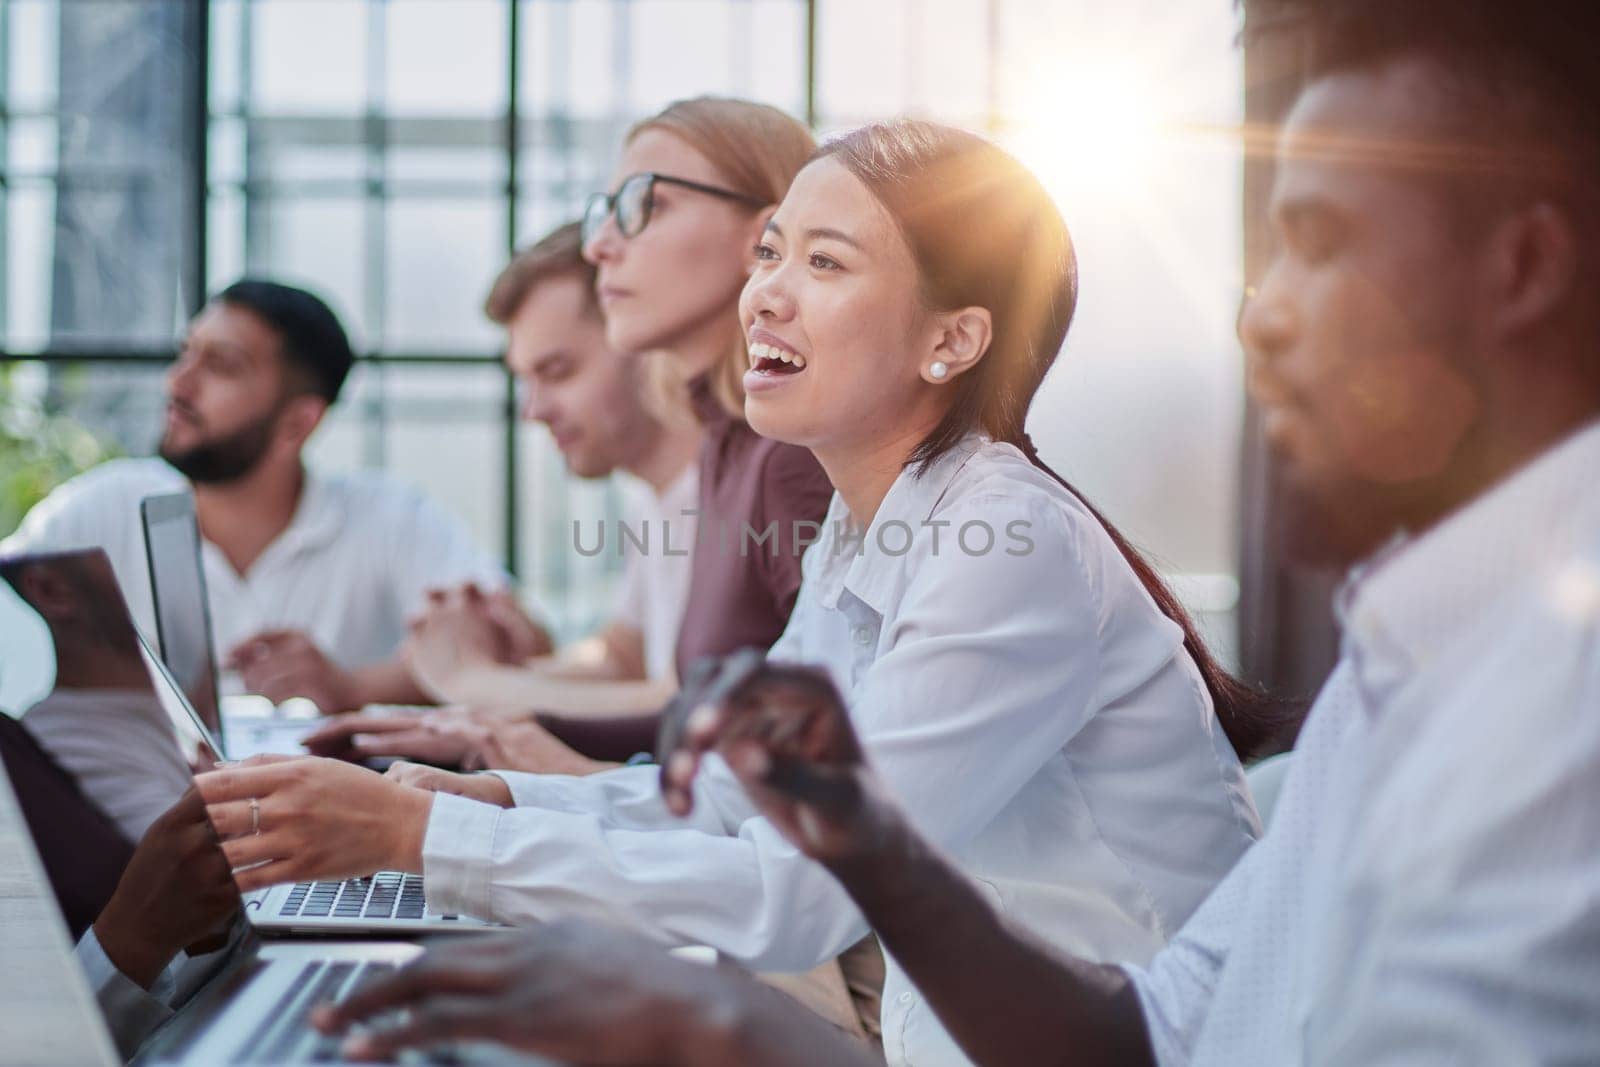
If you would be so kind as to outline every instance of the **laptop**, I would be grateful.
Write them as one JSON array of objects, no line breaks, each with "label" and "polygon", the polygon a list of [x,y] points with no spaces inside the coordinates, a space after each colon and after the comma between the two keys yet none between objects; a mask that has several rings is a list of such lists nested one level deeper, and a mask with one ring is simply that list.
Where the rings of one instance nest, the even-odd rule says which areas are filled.
[{"label": "laptop", "polygon": [[73,959],[65,921],[9,780],[6,761],[0,759],[0,956],[7,962],[0,969],[0,1033],[4,1033],[8,1060],[15,1055],[32,1064],[68,1067],[115,1067],[121,1062],[85,978]]},{"label": "laptop", "polygon": [[[421,876],[398,872],[380,872],[366,877],[279,885],[245,894],[244,907],[250,921],[262,934],[310,934],[326,936],[399,936],[424,933],[479,932],[504,927],[471,917],[437,914],[427,907]],[[126,765],[136,760],[139,752],[149,750],[153,732],[172,739],[185,760],[227,757],[232,753],[190,701],[182,686],[134,627],[105,553],[97,549],[42,556],[21,556],[11,563],[44,562],[76,571],[77,577],[61,585],[92,601],[83,608],[101,621],[95,633],[108,650],[98,654],[110,666],[117,649],[135,649],[153,699],[149,713],[162,721],[155,731],[149,722],[126,721],[128,734],[118,758]],[[149,778],[158,775],[171,782],[174,762],[169,748],[164,759],[154,752],[137,768],[150,767],[151,772],[137,783],[147,788]],[[102,729],[108,720],[99,715],[89,728]],[[133,791],[125,785],[109,784],[120,795]],[[95,798],[110,810],[112,799]],[[187,772],[179,767],[178,779],[185,779]],[[86,723],[95,709],[85,709]]]},{"label": "laptop", "polygon": [[220,677],[214,654],[213,630],[201,553],[201,543],[192,494],[181,492],[143,498],[140,508],[160,655],[196,711],[231,760],[264,753],[303,754],[300,740],[319,725],[314,719],[286,716],[280,707],[265,714],[242,714],[224,706],[219,687]]},{"label": "laptop", "polygon": [[[383,978],[422,952],[421,945],[395,942],[262,942],[242,923],[243,937],[236,937],[172,1020],[148,1037],[133,1061],[138,1064],[213,1065],[338,1063],[340,1039],[325,1036],[310,1027],[309,1014],[320,1003],[342,1000],[366,984]],[[39,747],[10,743],[0,766],[0,943],[8,966],[0,969],[0,1032],[5,1034],[4,1061],[66,1067],[112,1067],[120,1062],[108,1024],[77,963],[56,892],[40,853],[53,843],[36,838],[29,800],[63,803],[60,791],[33,798],[26,791],[60,773]],[[526,1067],[558,1067],[553,1061],[473,1041],[417,1054],[413,1060],[425,1063],[511,1064]],[[46,760],[46,767],[18,766],[18,761]],[[80,792],[74,801],[93,808]],[[104,818],[94,810],[84,816]]]},{"label": "laptop", "polygon": [[[25,714],[19,724],[8,719],[0,733],[0,953],[7,965],[0,969],[0,1032],[5,1033],[3,1060],[56,1064],[113,1064],[119,1062],[110,1030],[74,958],[63,900],[81,905],[80,929],[105,905],[121,871],[96,879],[85,873],[100,857],[80,855],[89,844],[81,830],[97,824],[116,834],[100,808],[31,736]],[[174,1022],[152,1037],[140,1059],[189,1064],[298,1063],[337,1060],[337,1042],[313,1031],[306,1020],[317,1003],[340,999],[366,982],[382,977],[422,951],[419,945],[396,942],[263,942],[248,924],[236,919],[228,950],[186,962],[179,987],[194,968],[202,984]],[[7,564],[32,564],[46,579],[30,587],[26,568],[20,572],[22,603],[33,612],[32,592],[49,595],[49,607],[33,619],[52,634],[56,664],[73,663],[72,701],[77,709],[102,698],[120,710],[139,691],[130,637],[135,635],[105,555],[96,551],[10,559]],[[197,722],[173,721],[167,742],[183,751],[203,740]],[[167,680],[151,672],[143,687],[151,696],[149,724],[161,725],[167,717],[155,705]],[[147,743],[131,747],[139,753],[162,753]],[[77,899],[90,889],[102,899],[90,902]],[[126,865],[131,849],[117,853],[118,866]],[[145,663],[155,662],[143,645],[138,646]],[[507,1058],[505,1050],[495,1049],[495,1063]]]}]

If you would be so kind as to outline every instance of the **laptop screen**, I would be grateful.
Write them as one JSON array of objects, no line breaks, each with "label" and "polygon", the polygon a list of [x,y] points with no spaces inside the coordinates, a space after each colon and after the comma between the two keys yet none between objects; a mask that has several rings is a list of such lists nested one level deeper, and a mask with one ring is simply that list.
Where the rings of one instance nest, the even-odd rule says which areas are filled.
[{"label": "laptop screen", "polygon": [[[77,789],[24,789],[14,766],[12,778],[31,825],[42,805],[45,817],[34,826],[40,854],[91,859],[81,828],[95,821],[91,817],[65,818],[63,797],[74,792],[106,817],[130,846],[138,844],[150,826],[190,788],[194,767],[209,767],[215,760],[214,745],[180,693],[137,634],[104,551],[92,550],[0,559],[0,575],[15,591],[25,617],[19,621],[44,633],[53,658],[52,689],[22,713],[19,724],[28,737],[4,739],[8,761],[47,762],[64,774]],[[96,880],[107,895],[121,870]],[[47,772],[27,779],[59,785]],[[74,886],[58,886],[58,897],[76,891]],[[8,653],[0,648],[0,668]]]},{"label": "laptop screen", "polygon": [[144,498],[141,510],[161,657],[212,735],[221,740],[222,732],[211,623],[193,497],[187,492]]}]

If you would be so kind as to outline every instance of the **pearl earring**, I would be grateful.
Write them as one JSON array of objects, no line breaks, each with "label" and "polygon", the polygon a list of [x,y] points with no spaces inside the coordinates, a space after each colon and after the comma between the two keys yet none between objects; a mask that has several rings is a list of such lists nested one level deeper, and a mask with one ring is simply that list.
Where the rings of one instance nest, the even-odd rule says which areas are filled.
[{"label": "pearl earring", "polygon": [[943,380],[948,374],[948,365],[942,361],[935,361],[929,367],[929,374],[936,380]]}]

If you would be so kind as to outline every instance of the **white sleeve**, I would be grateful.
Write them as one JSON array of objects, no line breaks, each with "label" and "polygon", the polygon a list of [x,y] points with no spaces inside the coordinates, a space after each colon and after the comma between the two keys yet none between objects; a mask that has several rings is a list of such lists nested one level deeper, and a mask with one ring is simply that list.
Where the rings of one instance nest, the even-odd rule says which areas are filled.
[{"label": "white sleeve", "polygon": [[[1088,719],[1098,681],[1097,604],[1066,520],[1053,507],[1034,514],[1037,552],[1024,558],[996,552],[931,568],[905,599],[888,651],[873,664],[853,712],[872,758],[921,828],[941,844],[959,843],[979,831]],[[823,868],[800,855],[764,818],[750,817],[725,830],[620,827],[613,822],[619,809],[640,810],[640,791],[656,789],[654,773],[629,780],[626,799],[604,793],[613,783],[600,782],[561,800],[544,793],[545,807],[500,808],[437,796],[423,849],[430,905],[518,924],[575,911],[621,922],[666,940],[708,944],[757,969],[804,970],[836,955],[866,932],[866,925],[842,889]],[[719,818],[737,813],[719,794],[708,805]],[[1041,567],[1053,577],[1046,591],[1037,580]]]},{"label": "white sleeve", "polygon": [[466,525],[419,491],[398,485],[385,488],[394,495],[391,505],[395,520],[386,524],[393,536],[389,556],[395,601],[403,616],[410,616],[425,607],[427,590],[472,581],[489,590],[507,587],[510,580],[503,567],[479,547]]},{"label": "white sleeve", "polygon": [[1400,736],[1408,722],[1384,721],[1374,749],[1395,754],[1391,771],[1375,782],[1369,812],[1343,858],[1341,882],[1328,891],[1335,905],[1324,918],[1329,958],[1316,974],[1315,1010],[1306,1027],[1306,1065],[1498,1064],[1543,1065],[1593,1063],[1600,1044],[1600,744],[1600,622],[1556,618],[1564,607],[1531,580],[1529,594],[1545,601],[1522,615],[1495,619],[1496,651],[1464,666],[1459,691],[1471,697],[1436,706],[1418,731]]},{"label": "white sleeve", "polygon": [[158,977],[150,990],[145,990],[117,969],[104,952],[91,926],[75,946],[74,954],[97,1001],[120,1054],[128,1058],[154,1030],[174,1016],[169,1001],[175,985],[174,972],[178,962],[169,965]]},{"label": "white sleeve", "polygon": [[681,818],[671,813],[663,803],[659,785],[660,769],[657,765],[629,766],[580,777],[533,774],[511,771],[489,771],[505,781],[517,806],[580,814],[595,814],[612,827],[637,830],[694,828],[706,833],[732,834],[742,822],[754,816],[756,811],[721,758],[713,754],[707,758],[693,786],[695,802],[691,815]]},{"label": "white sleeve", "polygon": [[837,882],[821,866],[800,855],[764,818],[749,818],[735,835],[711,834],[692,828],[626,829],[608,825],[600,815],[524,807],[504,809],[440,793],[435,798],[422,853],[428,903],[434,911],[465,913],[519,925],[573,915],[624,925],[666,944],[708,944],[755,969],[802,971],[834,956],[867,933],[867,925]]},{"label": "white sleeve", "polygon": [[1186,1067],[1197,1042],[1225,966],[1235,930],[1251,920],[1246,904],[1250,894],[1252,874],[1271,837],[1251,848],[1166,946],[1144,968],[1122,965],[1136,990],[1157,1063],[1162,1067]]}]

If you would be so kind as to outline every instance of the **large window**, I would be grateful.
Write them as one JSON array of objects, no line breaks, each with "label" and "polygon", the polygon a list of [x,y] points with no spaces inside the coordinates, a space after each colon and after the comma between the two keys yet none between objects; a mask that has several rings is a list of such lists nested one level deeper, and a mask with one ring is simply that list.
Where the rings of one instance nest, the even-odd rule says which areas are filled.
[{"label": "large window", "polygon": [[1227,131],[1239,121],[1240,79],[1232,0],[1133,0],[1119,5],[1057,0],[0,0],[0,339],[15,387],[36,390],[133,453],[149,450],[157,423],[160,372],[176,330],[204,293],[247,271],[307,284],[330,298],[365,353],[336,415],[314,441],[315,462],[330,467],[382,466],[409,478],[468,518],[484,544],[501,550],[567,634],[593,624],[603,613],[615,563],[571,551],[571,522],[615,507],[611,488],[568,480],[541,430],[516,427],[482,296],[511,249],[574,215],[584,195],[605,185],[626,125],[677,97],[709,92],[754,97],[811,119],[821,133],[907,112],[992,131],[1041,172],[1073,226],[1083,267],[1083,302],[1067,351],[1037,404],[1031,431],[1047,458],[1170,567],[1226,640],[1235,562],[1239,380],[1231,323],[1239,286],[1238,154]]}]

